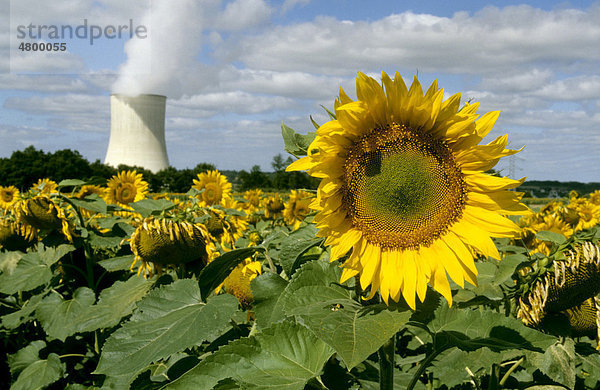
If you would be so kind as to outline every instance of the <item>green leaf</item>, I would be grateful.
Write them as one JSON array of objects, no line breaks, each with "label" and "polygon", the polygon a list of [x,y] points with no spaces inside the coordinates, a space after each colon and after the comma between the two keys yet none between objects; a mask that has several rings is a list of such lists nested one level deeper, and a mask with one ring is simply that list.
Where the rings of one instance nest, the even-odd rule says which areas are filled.
[{"label": "green leaf", "polygon": [[88,182],[77,179],[67,179],[60,181],[58,184],[58,188],[60,188],[70,186],[81,186],[86,184]]},{"label": "green leaf", "polygon": [[64,342],[67,337],[77,332],[78,321],[84,309],[92,305],[95,300],[95,295],[93,291],[86,287],[79,287],[73,294],[73,298],[69,300],[64,300],[60,294],[54,293],[46,297],[37,308],[36,315],[45,331],[50,338],[58,339]]},{"label": "green leaf", "polygon": [[273,318],[274,308],[283,291],[288,284],[288,281],[287,281],[277,274],[267,272],[258,276],[250,282],[253,298],[253,308],[256,318],[256,323],[259,328],[266,328],[273,322],[277,321],[279,319]]},{"label": "green leaf", "polygon": [[24,253],[17,251],[13,251],[9,252],[0,252],[0,272],[5,273],[12,274],[14,271],[20,259],[23,257]]},{"label": "green leaf", "polygon": [[54,248],[50,247],[46,248],[42,245],[38,245],[38,251],[26,253],[18,262],[12,273],[5,272],[0,275],[0,293],[11,294],[21,291],[29,291],[41,285],[48,283],[52,277],[51,266],[66,254],[74,250],[75,246],[64,244]]},{"label": "green leaf", "polygon": [[546,375],[558,383],[563,384],[569,388],[575,388],[576,372],[575,364],[576,358],[574,345],[574,341],[570,338],[566,338],[563,343],[558,342],[552,345],[542,354],[532,354],[532,363],[540,369]]},{"label": "green leaf", "polygon": [[116,248],[120,246],[122,241],[123,241],[123,237],[117,236],[108,236],[96,233],[97,232],[91,231],[89,233],[89,237],[88,241],[93,248],[100,249],[107,249]]},{"label": "green leaf", "polygon": [[223,282],[235,267],[245,259],[250,256],[255,252],[259,250],[264,250],[264,248],[258,247],[252,247],[248,248],[242,248],[229,251],[210,262],[207,266],[203,268],[198,277],[201,294],[204,299],[218,286]]},{"label": "green leaf", "polygon": [[313,141],[316,136],[316,132],[310,132],[305,135],[298,134],[294,130],[282,123],[281,127],[285,146],[284,147],[285,151],[297,157],[300,156],[306,156],[309,145]]},{"label": "green leaf", "polygon": [[21,372],[16,381],[11,387],[11,390],[32,390],[41,389],[53,383],[62,377],[65,372],[65,365],[61,362],[59,357],[57,354],[51,353],[46,360],[38,360],[31,364]]},{"label": "green leaf", "polygon": [[159,215],[161,212],[169,210],[175,207],[174,203],[166,199],[142,199],[142,200],[135,202],[129,204],[135,211],[139,213],[145,218],[151,215]]},{"label": "green leaf", "polygon": [[508,282],[512,283],[512,276],[515,271],[516,267],[520,264],[528,260],[526,256],[522,254],[513,254],[507,256],[499,262],[499,266],[494,278],[494,281],[499,284],[503,283]]},{"label": "green leaf", "polygon": [[567,239],[564,235],[550,231],[541,231],[536,234],[536,238],[537,238],[544,241],[549,241],[556,244],[561,244],[565,243]]},{"label": "green leaf", "polygon": [[2,326],[8,329],[14,329],[24,323],[28,321],[32,318],[31,314],[35,311],[42,300],[48,293],[48,291],[44,291],[43,293],[36,295],[32,296],[28,301],[24,303],[20,310],[6,315],[1,317],[2,321]]},{"label": "green leaf", "polygon": [[172,354],[197,345],[205,341],[212,341],[229,329],[229,320],[237,312],[238,303],[235,297],[225,294],[213,297],[205,303],[201,302],[200,291],[196,282],[189,279],[181,279],[171,284],[155,289],[138,303],[138,307],[129,321],[111,335],[104,345],[95,373],[116,377],[128,375],[127,380],[131,381],[152,362],[165,358]]},{"label": "green leaf", "polygon": [[42,340],[37,340],[30,343],[29,345],[13,354],[7,356],[7,358],[10,369],[11,374],[15,376],[22,371],[27,367],[33,363],[39,360],[39,354],[40,350],[46,347],[46,342]]},{"label": "green leaf", "polygon": [[280,301],[284,311],[288,315],[295,315],[301,317],[303,322],[322,340],[334,348],[349,369],[353,368],[373,353],[400,329],[406,324],[412,314],[411,310],[401,311],[391,309],[384,305],[362,306],[353,299],[351,290],[338,284],[341,273],[338,264],[330,264],[320,261],[313,261],[304,265],[294,276],[282,295]]},{"label": "green leaf", "polygon": [[538,352],[543,351],[555,342],[556,338],[527,327],[519,320],[488,309],[469,310],[450,308],[446,305],[442,305],[436,310],[434,319],[426,326],[434,336],[434,343],[437,349],[446,349],[452,347],[457,347],[465,351],[473,351],[479,348],[486,347],[494,351],[498,351],[510,349],[524,349]]},{"label": "green leaf", "polygon": [[144,297],[152,287],[155,281],[154,279],[146,279],[140,276],[134,275],[124,282],[120,281],[115,282],[111,287],[104,289],[101,293],[97,304],[89,306],[82,311],[76,320],[77,326],[77,332],[81,332],[92,331],[101,328],[108,328],[117,325],[123,317],[132,313],[135,307],[135,303]]},{"label": "green leaf", "polygon": [[291,277],[296,268],[300,265],[299,262],[301,255],[313,247],[320,244],[325,239],[321,238],[314,238],[318,230],[314,225],[311,224],[300,228],[292,233],[281,242],[281,250],[279,254],[279,261],[287,275]]},{"label": "green leaf", "polygon": [[251,337],[235,340],[206,358],[196,366],[166,387],[168,389],[188,389],[205,390],[212,389],[220,380],[231,378],[240,384],[242,388],[265,389],[303,389],[308,380],[319,375],[324,364],[332,354],[333,350],[306,328],[294,322],[287,321],[275,324]]},{"label": "green leaf", "polygon": [[94,212],[102,214],[107,214],[107,205],[103,199],[96,194],[91,194],[82,199],[74,198],[68,198],[72,203],[78,207]]},{"label": "green leaf", "polygon": [[101,267],[110,272],[126,270],[129,270],[134,260],[134,255],[133,254],[129,255],[125,255],[103,260],[98,262]]}]

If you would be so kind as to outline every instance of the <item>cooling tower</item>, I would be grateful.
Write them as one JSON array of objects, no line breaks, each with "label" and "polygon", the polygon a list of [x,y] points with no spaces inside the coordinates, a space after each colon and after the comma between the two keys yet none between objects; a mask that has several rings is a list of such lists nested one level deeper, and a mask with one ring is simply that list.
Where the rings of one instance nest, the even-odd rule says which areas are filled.
[{"label": "cooling tower", "polygon": [[115,166],[122,164],[133,166],[139,166],[156,172],[169,166],[165,138],[165,115],[166,97],[160,95],[144,94],[133,97],[119,94],[112,94],[110,98],[111,106],[111,130],[108,148],[105,159],[105,164]]}]

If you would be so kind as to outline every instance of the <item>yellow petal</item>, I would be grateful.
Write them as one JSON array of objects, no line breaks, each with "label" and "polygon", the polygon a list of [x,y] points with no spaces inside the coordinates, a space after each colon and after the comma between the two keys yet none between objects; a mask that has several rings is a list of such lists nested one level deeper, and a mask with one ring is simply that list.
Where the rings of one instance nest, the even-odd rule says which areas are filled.
[{"label": "yellow petal", "polygon": [[402,268],[404,276],[404,279],[402,289],[402,294],[405,300],[411,309],[415,310],[416,306],[415,298],[416,294],[417,287],[418,271],[412,251],[403,251],[401,257]]},{"label": "yellow petal", "polygon": [[502,216],[495,212],[478,207],[474,207],[468,204],[466,204],[463,213],[463,219],[480,228],[490,233],[491,236],[498,237],[503,237],[514,238],[521,234],[521,228],[509,219]]},{"label": "yellow petal", "polygon": [[309,169],[317,163],[314,161],[312,161],[310,157],[303,157],[295,161],[286,168],[286,172],[292,171],[307,170]]},{"label": "yellow petal", "polygon": [[361,287],[364,291],[368,285],[372,283],[374,279],[379,279],[378,274],[375,278],[376,273],[378,273],[379,267],[381,260],[381,251],[379,246],[375,245],[367,244],[363,255],[361,258],[361,264],[363,268],[363,272],[361,273],[360,280]]},{"label": "yellow petal", "polygon": [[447,278],[446,273],[442,267],[438,267],[433,270],[432,277],[432,287],[442,295],[447,301],[449,306],[452,307],[452,295],[449,283]]},{"label": "yellow petal", "polygon": [[500,256],[496,247],[487,232],[479,228],[463,219],[453,224],[450,228],[450,230],[460,237],[463,242],[476,249],[484,255],[500,260]]}]

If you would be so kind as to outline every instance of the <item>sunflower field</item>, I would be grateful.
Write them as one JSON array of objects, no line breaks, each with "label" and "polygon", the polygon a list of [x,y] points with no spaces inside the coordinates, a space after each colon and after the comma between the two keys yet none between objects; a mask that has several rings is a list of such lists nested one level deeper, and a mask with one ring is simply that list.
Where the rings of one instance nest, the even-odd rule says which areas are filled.
[{"label": "sunflower field", "polygon": [[482,144],[500,112],[477,115],[478,103],[460,103],[460,93],[445,99],[436,81],[424,92],[416,77],[408,87],[399,75],[383,74],[380,82],[359,72],[354,101],[341,88],[328,122],[303,135],[282,124],[285,151],[298,158],[286,169],[304,171],[321,181],[316,191],[264,192],[258,189],[235,193],[229,180],[216,169],[196,175],[187,193],[150,193],[143,175],[132,170],[119,172],[102,185],[92,185],[76,178],[57,183],[45,178],[23,192],[12,186],[0,186],[0,388],[15,389],[474,389],[600,389],[600,190],[585,196],[572,192],[570,198],[529,209],[516,189],[524,181],[501,177],[490,172],[500,159],[520,151],[507,149],[507,135]]}]

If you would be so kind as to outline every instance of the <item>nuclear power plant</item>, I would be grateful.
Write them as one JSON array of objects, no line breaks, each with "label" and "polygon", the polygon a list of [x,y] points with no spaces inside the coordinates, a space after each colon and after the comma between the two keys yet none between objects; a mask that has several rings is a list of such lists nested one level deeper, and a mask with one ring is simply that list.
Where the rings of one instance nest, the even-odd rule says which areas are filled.
[{"label": "nuclear power plant", "polygon": [[111,129],[109,143],[104,163],[115,167],[121,164],[143,167],[153,172],[169,167],[165,137],[165,118],[166,96],[150,94],[144,94],[132,97],[120,94],[112,94],[110,98],[111,110]]}]

